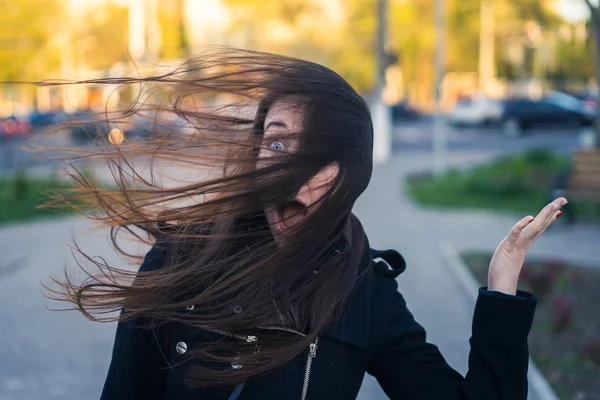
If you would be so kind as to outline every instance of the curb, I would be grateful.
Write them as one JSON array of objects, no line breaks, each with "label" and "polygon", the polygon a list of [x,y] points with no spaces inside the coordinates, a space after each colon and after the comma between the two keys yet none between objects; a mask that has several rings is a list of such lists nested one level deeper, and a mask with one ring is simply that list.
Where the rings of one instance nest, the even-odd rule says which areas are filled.
[{"label": "curb", "polygon": [[[446,265],[448,265],[463,287],[467,296],[474,302],[477,300],[477,296],[479,285],[472,274],[459,255],[458,250],[448,243],[442,243],[440,250],[441,257]],[[559,400],[548,382],[530,358],[528,376],[530,386],[535,393],[536,399],[545,400]]]}]

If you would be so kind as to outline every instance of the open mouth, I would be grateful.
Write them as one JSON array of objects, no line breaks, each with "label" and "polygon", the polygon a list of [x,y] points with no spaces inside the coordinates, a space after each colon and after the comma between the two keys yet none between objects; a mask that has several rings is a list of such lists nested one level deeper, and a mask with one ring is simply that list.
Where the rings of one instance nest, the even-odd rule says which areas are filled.
[{"label": "open mouth", "polygon": [[278,208],[278,216],[279,222],[283,228],[289,229],[298,225],[301,221],[305,219],[308,213],[308,208],[303,204],[297,201],[293,201],[284,204]]}]

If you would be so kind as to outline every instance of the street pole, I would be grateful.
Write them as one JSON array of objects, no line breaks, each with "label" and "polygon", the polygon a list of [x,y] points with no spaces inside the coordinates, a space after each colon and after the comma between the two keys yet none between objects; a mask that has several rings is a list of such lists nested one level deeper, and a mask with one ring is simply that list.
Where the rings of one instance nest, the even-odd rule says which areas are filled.
[{"label": "street pole", "polygon": [[147,47],[145,29],[146,23],[146,13],[144,3],[140,0],[129,3],[129,9],[128,38],[129,40],[128,49],[135,62],[139,61],[147,51]]},{"label": "street pole", "polygon": [[481,0],[480,21],[480,40],[479,63],[479,90],[484,94],[488,92],[490,83],[494,79],[495,73],[494,63],[495,43],[494,33],[495,29],[494,22],[494,6],[491,0]]},{"label": "street pole", "polygon": [[445,20],[445,0],[435,0],[435,59],[434,72],[435,76],[434,87],[435,109],[434,121],[433,154],[433,170],[435,175],[443,174],[446,170],[447,160],[447,132],[446,125],[442,113],[443,111],[441,102],[442,96],[442,85],[445,74],[446,65],[445,42],[446,37]]},{"label": "street pole", "polygon": [[389,107],[383,101],[383,91],[385,84],[385,74],[387,66],[385,49],[387,26],[387,0],[377,0],[377,48],[376,53],[377,59],[376,82],[372,107],[372,113],[374,132],[374,163],[381,163],[386,162],[391,156],[391,116]]}]

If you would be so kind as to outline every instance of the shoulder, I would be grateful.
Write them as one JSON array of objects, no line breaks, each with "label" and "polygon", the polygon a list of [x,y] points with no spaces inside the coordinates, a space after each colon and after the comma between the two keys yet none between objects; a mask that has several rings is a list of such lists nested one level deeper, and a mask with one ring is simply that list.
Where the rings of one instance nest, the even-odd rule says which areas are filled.
[{"label": "shoulder", "polygon": [[167,258],[168,250],[168,246],[166,243],[157,241],[151,248],[145,256],[143,261],[139,269],[139,272],[149,272],[157,270],[161,268],[165,265]]},{"label": "shoulder", "polygon": [[395,278],[405,271],[406,267],[406,262],[403,256],[398,251],[389,249],[387,250],[377,250],[371,248],[370,250],[373,261],[372,265],[373,271],[382,276],[390,278]]},{"label": "shoulder", "polygon": [[168,260],[182,253],[185,245],[180,238],[191,230],[194,233],[202,232],[203,225],[180,226],[166,223],[162,223],[158,225],[157,233],[155,235],[155,242],[145,256],[142,264],[139,269],[139,272],[152,272],[164,267]]},{"label": "shoulder", "polygon": [[371,334],[374,342],[378,342],[387,336],[390,331],[405,330],[414,322],[403,295],[398,291],[398,276],[407,269],[404,257],[396,250],[379,250],[371,249],[373,261],[364,282],[370,310]]}]

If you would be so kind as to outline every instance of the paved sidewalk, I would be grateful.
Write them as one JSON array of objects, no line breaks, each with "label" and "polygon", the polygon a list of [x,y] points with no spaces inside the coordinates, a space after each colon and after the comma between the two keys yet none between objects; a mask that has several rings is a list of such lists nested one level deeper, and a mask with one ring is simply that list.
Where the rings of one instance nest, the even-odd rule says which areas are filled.
[{"label": "paved sidewalk", "polygon": [[[508,216],[483,212],[455,211],[441,211],[423,208],[414,204],[403,194],[402,183],[403,177],[408,173],[429,169],[426,158],[405,156],[378,167],[368,190],[359,201],[355,210],[365,226],[373,247],[398,249],[405,257],[408,265],[405,273],[398,278],[401,291],[415,317],[427,329],[429,342],[437,344],[450,365],[462,373],[466,374],[471,323],[474,304],[452,272],[444,263],[439,252],[442,243],[448,243],[460,249],[493,250],[521,215]],[[567,259],[574,259],[592,266],[600,266],[600,229],[596,226],[578,226],[572,227],[558,226],[538,240],[531,250],[532,255],[559,254]],[[372,377],[366,377],[358,399],[365,400],[387,399]],[[489,158],[493,154],[468,154],[457,154],[450,160],[453,165],[479,162]],[[539,399],[530,389],[530,399]]]}]

